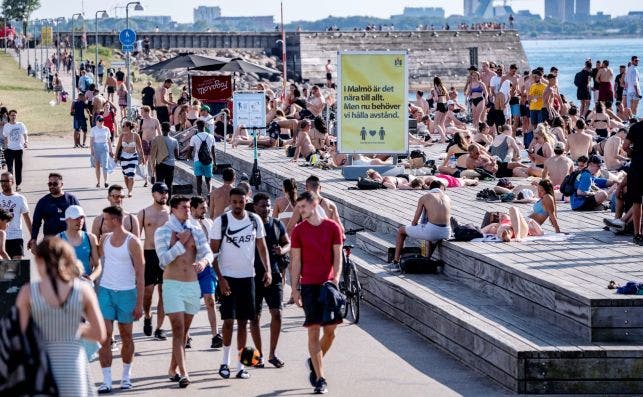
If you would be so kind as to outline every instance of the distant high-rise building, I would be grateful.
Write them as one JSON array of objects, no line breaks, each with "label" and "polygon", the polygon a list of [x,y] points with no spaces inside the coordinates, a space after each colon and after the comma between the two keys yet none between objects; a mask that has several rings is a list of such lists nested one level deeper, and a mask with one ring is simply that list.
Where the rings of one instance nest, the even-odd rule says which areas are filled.
[{"label": "distant high-rise building", "polygon": [[438,18],[445,18],[445,13],[444,8],[438,7],[405,7],[402,16],[413,17]]},{"label": "distant high-rise building", "polygon": [[560,1],[564,3],[563,7],[564,9],[562,21],[568,21],[574,19],[575,10],[575,1],[573,0],[562,0]]},{"label": "distant high-rise building", "polygon": [[564,19],[565,10],[565,6],[567,2],[571,2],[572,6],[572,14],[573,12],[573,8],[574,0],[568,1],[570,0],[545,0],[545,18],[558,19]]},{"label": "distant high-rise building", "polygon": [[576,0],[575,11],[575,15],[576,19],[584,20],[589,18],[590,12],[590,0]]},{"label": "distant high-rise building", "polygon": [[467,17],[471,17],[476,16],[476,12],[479,7],[480,3],[480,0],[464,0],[464,10],[463,14]]},{"label": "distant high-rise building", "polygon": [[196,22],[202,21],[211,23],[214,20],[221,17],[221,11],[220,7],[216,6],[201,6],[193,9],[193,21]]}]

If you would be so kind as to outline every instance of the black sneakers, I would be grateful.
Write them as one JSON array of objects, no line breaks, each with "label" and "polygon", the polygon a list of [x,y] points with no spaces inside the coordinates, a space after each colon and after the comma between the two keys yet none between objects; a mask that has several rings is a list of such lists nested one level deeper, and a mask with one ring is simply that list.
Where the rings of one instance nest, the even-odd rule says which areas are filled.
[{"label": "black sneakers", "polygon": [[633,239],[633,243],[640,246],[643,246],[643,235],[639,234],[640,235],[635,235]]},{"label": "black sneakers", "polygon": [[327,387],[327,383],[325,379],[324,378],[320,378],[316,383],[314,390],[315,395],[316,394],[325,394],[328,392]]},{"label": "black sneakers", "polygon": [[211,344],[211,348],[221,348],[223,344],[222,334],[216,334],[212,339]]},{"label": "black sneakers", "polygon": [[161,329],[157,329],[154,333],[154,338],[158,340],[162,340],[163,341],[167,339],[167,336],[165,335],[165,331]]},{"label": "black sneakers", "polygon": [[152,336],[152,319],[151,317],[149,318],[144,318],[144,324],[143,331],[146,336]]},{"label": "black sneakers", "polygon": [[188,349],[192,348],[192,338],[190,337],[188,337],[186,343],[185,348]]}]

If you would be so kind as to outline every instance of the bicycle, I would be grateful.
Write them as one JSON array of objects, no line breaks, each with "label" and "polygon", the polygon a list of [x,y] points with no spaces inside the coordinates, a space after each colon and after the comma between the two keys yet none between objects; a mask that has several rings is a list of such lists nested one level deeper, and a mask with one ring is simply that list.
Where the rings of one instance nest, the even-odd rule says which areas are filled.
[{"label": "bicycle", "polygon": [[[356,266],[350,259],[351,251],[354,246],[350,244],[345,244],[343,247],[342,272],[342,277],[339,284],[340,291],[346,296],[346,300],[343,312],[343,317],[347,318],[349,313],[352,315],[353,323],[358,324],[360,317],[360,302],[363,298],[363,293]],[[351,230],[345,232],[346,235],[354,235],[358,232],[364,230],[364,228]]]}]

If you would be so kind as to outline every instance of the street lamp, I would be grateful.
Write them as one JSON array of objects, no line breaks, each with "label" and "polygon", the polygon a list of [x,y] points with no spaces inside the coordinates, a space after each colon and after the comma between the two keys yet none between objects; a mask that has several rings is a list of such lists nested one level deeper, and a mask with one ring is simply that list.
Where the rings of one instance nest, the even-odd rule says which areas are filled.
[{"label": "street lamp", "polygon": [[8,35],[7,26],[8,22],[7,11],[8,11],[12,10],[10,6],[5,6],[3,10],[4,22],[4,33],[3,31],[4,39],[4,52],[7,53],[8,41]]},{"label": "street lamp", "polygon": [[[127,76],[126,80],[127,88],[127,115],[129,119],[131,112],[131,88],[130,81],[131,77],[130,66],[130,51],[126,51],[126,64]],[[134,4],[134,11],[143,11],[144,9],[139,1],[133,1],[128,3],[127,3],[125,8],[126,12],[126,26],[129,30],[129,6]]]},{"label": "street lamp", "polygon": [[65,21],[65,17],[59,17],[54,20],[56,22],[57,38],[57,44],[56,48],[57,56],[56,69],[58,73],[59,71],[61,62],[60,55],[60,48],[61,44],[60,39],[60,23]]},{"label": "street lamp", "polygon": [[100,10],[95,13],[95,64],[95,68],[98,68],[98,18],[100,12],[100,18],[104,19],[108,18],[108,13],[104,10]]},{"label": "street lamp", "polygon": [[78,20],[81,21],[84,19],[82,13],[76,13],[72,15],[71,22],[71,30],[72,52],[72,100],[75,100],[76,96],[76,71],[75,67],[76,63],[75,50],[75,44],[74,23],[74,19],[76,16]]}]

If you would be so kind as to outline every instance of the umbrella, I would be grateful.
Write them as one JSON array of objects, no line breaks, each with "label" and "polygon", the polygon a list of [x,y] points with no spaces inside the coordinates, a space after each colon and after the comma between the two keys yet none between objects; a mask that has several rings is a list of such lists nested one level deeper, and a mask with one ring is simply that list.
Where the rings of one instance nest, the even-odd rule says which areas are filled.
[{"label": "umbrella", "polygon": [[273,75],[282,73],[277,70],[253,63],[244,60],[240,58],[233,58],[221,68],[217,70],[221,72],[244,73],[269,74]]},{"label": "umbrella", "polygon": [[175,69],[181,69],[185,68],[189,70],[218,70],[228,62],[228,59],[222,58],[211,58],[191,53],[181,53],[174,57],[146,67],[140,71],[151,72],[162,70]]}]

